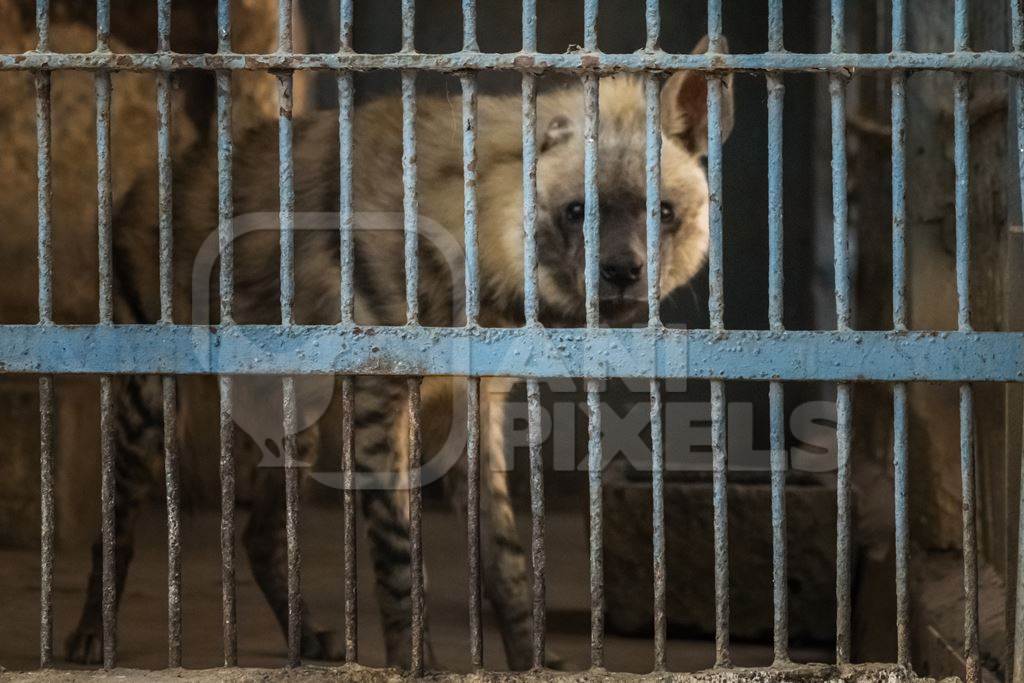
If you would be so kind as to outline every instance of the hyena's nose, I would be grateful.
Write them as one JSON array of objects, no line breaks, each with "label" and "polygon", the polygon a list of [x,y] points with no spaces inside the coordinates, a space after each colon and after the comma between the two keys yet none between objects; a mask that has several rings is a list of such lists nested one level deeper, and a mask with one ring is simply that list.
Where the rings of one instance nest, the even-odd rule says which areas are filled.
[{"label": "hyena's nose", "polygon": [[633,258],[619,258],[617,259],[609,259],[602,262],[600,268],[601,276],[606,282],[623,290],[640,280],[643,270],[643,262]]}]

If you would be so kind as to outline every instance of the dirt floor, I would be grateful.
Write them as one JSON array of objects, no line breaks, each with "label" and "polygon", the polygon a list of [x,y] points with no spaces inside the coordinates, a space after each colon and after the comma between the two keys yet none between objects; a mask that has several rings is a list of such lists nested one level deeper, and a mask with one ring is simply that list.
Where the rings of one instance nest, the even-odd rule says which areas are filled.
[{"label": "dirt floor", "polygon": [[[165,526],[158,510],[143,515],[138,534],[139,541],[120,615],[119,666],[159,670],[166,665],[166,565]],[[434,647],[441,666],[456,671],[469,671],[465,543],[463,531],[451,513],[429,510],[424,519],[424,541],[428,578],[428,607]],[[574,668],[587,668],[589,628],[585,523],[578,515],[555,513],[548,516],[548,646],[566,658]],[[184,665],[189,668],[217,667],[221,662],[220,613],[220,566],[217,517],[211,512],[187,517],[183,527]],[[38,552],[23,550],[0,550],[0,667],[13,671],[34,669],[38,663]],[[341,519],[339,508],[305,508],[303,518],[303,591],[319,620],[341,630],[343,622]],[[250,667],[273,667],[284,665],[285,641],[250,575],[243,552],[237,560],[239,665]],[[87,546],[59,548],[54,586],[56,646],[62,651],[64,639],[77,620],[88,564]],[[382,641],[372,583],[372,570],[364,547],[360,547],[359,582],[360,663],[372,666],[384,665]],[[606,665],[611,671],[650,672],[654,646],[645,638],[607,637]],[[714,642],[672,640],[669,644],[669,667],[677,671],[699,671],[714,664]],[[500,639],[490,613],[485,613],[485,665],[492,671],[505,668]],[[735,643],[732,656],[737,665],[768,665],[772,659],[769,645]],[[828,661],[833,656],[827,650],[796,650],[792,653],[796,661]],[[244,525],[244,514],[239,514],[239,529]],[[529,526],[520,520],[521,530]]]}]

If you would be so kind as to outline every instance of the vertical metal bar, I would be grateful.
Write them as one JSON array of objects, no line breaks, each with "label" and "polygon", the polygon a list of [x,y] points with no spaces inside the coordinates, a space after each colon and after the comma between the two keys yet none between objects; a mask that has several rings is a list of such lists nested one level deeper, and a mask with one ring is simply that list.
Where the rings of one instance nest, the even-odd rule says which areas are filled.
[{"label": "vertical metal bar", "polygon": [[[727,460],[725,388],[722,380],[713,380],[711,384],[711,407],[712,429],[716,620],[716,667],[730,667],[730,617],[727,484]],[[712,73],[707,78],[708,100],[708,179],[710,196],[709,301],[711,330],[720,331],[724,329],[722,166],[721,103],[722,95],[722,79]],[[717,52],[721,49],[722,5],[721,0],[708,0],[708,22],[709,52]]]},{"label": "vertical metal bar", "polygon": [[[51,666],[53,653],[53,572],[55,537],[55,510],[53,445],[54,441],[52,376],[42,376],[39,380],[40,438],[40,649],[40,666],[44,668]],[[35,74],[36,100],[37,176],[38,305],[40,325],[52,324],[52,239],[51,210],[51,78],[49,72],[41,71]],[[38,0],[36,6],[36,21],[39,51],[48,51],[49,13],[49,0]]]},{"label": "vertical metal bar", "polygon": [[[356,507],[353,425],[354,397],[352,377],[342,377],[342,448],[344,539],[345,658],[348,663],[358,662],[358,609]],[[343,72],[338,76],[340,185],[339,189],[341,268],[340,299],[340,319],[343,325],[354,325],[354,251],[353,162],[354,84],[351,72]],[[352,51],[353,21],[353,0],[341,0],[339,4],[339,51],[343,53]]]},{"label": "vertical metal bar", "polygon": [[603,488],[602,473],[603,469],[601,405],[601,395],[599,389],[599,380],[587,379],[586,385],[588,412],[588,453],[590,532],[589,542],[591,629],[591,664],[593,668],[604,668],[604,583],[603,560]]},{"label": "vertical metal bar", "polygon": [[424,576],[422,545],[422,492],[421,472],[422,460],[421,437],[421,378],[416,377],[408,379],[409,461],[409,510],[411,597],[411,661],[410,673],[416,677],[423,676],[425,655],[424,631],[425,627]]},{"label": "vertical metal bar", "polygon": [[[163,405],[168,561],[168,667],[173,668],[181,666],[181,620],[180,495],[179,466],[176,433],[176,385],[174,376],[166,376],[161,379]],[[173,325],[173,254],[172,211],[171,110],[170,101],[171,75],[168,71],[157,74],[158,150],[158,194],[160,303],[162,324]],[[169,0],[160,0],[158,4],[158,52],[170,52],[171,9]]]},{"label": "vertical metal bar", "polygon": [[[850,530],[851,496],[850,468],[851,396],[849,383],[840,383],[837,387],[837,632],[836,658],[838,664],[848,664],[850,656],[851,620]],[[832,178],[834,267],[837,326],[838,330],[849,330],[851,322],[847,233],[845,114],[846,84],[843,75],[831,74],[830,79],[832,142]],[[831,52],[840,53],[844,50],[845,15],[845,0],[831,0]]]},{"label": "vertical metal bar", "polygon": [[[788,586],[786,500],[786,476],[788,465],[785,438],[784,392],[782,382],[769,382],[771,473],[774,642],[774,664],[784,664],[789,662],[788,637]],[[768,156],[769,312],[769,324],[772,331],[784,331],[783,206],[783,126],[785,87],[782,74],[767,73],[768,110]],[[772,0],[769,4],[769,52],[784,52],[783,0]]]},{"label": "vertical metal bar", "polygon": [[[537,258],[535,237],[537,214],[537,199],[536,74],[524,71],[522,77],[523,206],[524,254],[524,313],[527,326],[538,324],[537,270]],[[522,0],[522,53],[536,52],[536,0]]]},{"label": "vertical metal bar", "polygon": [[[591,666],[600,669],[603,665],[604,641],[603,533],[602,488],[601,409],[598,382],[593,379],[586,379],[588,414],[588,466],[590,530],[589,549],[589,564],[591,623]],[[584,105],[584,240],[585,262],[584,266],[586,321],[588,330],[599,327],[599,262],[600,208],[597,176],[599,157],[599,77],[595,74],[588,74],[583,77]],[[586,0],[584,7],[584,50],[597,51],[597,0]]]},{"label": "vertical metal bar", "polygon": [[[1024,514],[1018,514],[1018,544],[1017,575],[1008,579],[1016,582],[1014,624],[1014,635],[1012,665],[1012,681],[1021,681],[1024,674],[1024,541]],[[1018,76],[1014,82],[1014,92],[1016,116],[1019,197],[1022,204],[1020,213],[1024,218],[1024,77]],[[1013,50],[1018,53],[1024,52],[1024,2],[1020,0],[1011,0],[1011,22]],[[1024,510],[1024,468],[1022,468],[1019,493],[1021,504],[1018,510]]]},{"label": "vertical metal bar", "polygon": [[[666,651],[667,627],[666,610],[666,578],[664,492],[664,456],[661,405],[661,383],[653,378],[649,383],[650,405],[652,486],[652,535],[654,642],[654,671],[664,672],[667,664]],[[656,329],[661,326],[660,313],[661,144],[662,143],[659,75],[647,73],[644,78],[646,137],[646,205],[648,325]],[[659,49],[660,29],[660,9],[658,0],[647,0],[646,6],[647,50],[652,52]]]},{"label": "vertical metal bar", "polygon": [[[910,668],[909,537],[908,502],[908,472],[907,387],[905,383],[896,383],[893,387],[894,508],[897,641],[897,664]],[[892,158],[893,322],[895,331],[907,330],[906,294],[906,129],[906,71],[897,71],[892,74],[891,96]],[[892,0],[892,52],[903,52],[906,48],[906,6],[904,0]]]},{"label": "vertical metal bar", "polygon": [[[116,663],[116,614],[115,515],[115,467],[112,380],[109,376],[100,377],[101,448],[101,500],[103,668],[113,668]],[[102,325],[113,325],[111,252],[112,248],[112,203],[110,153],[111,78],[109,71],[97,71],[95,78],[97,169],[97,206],[99,257],[99,320]],[[109,0],[97,0],[96,52],[109,52],[110,13]]]},{"label": "vertical metal bar", "polygon": [[533,573],[533,665],[535,669],[543,668],[545,661],[546,616],[546,585],[545,576],[546,560],[545,537],[545,515],[543,473],[543,462],[541,450],[541,412],[539,386],[537,380],[527,380],[528,431],[530,487],[532,533],[531,554]]},{"label": "vertical metal bar", "polygon": [[[233,379],[222,375],[218,380],[219,402],[219,470],[221,497],[220,541],[222,568],[222,632],[224,665],[237,666],[237,631],[235,567],[235,468],[233,446]],[[229,70],[216,73],[217,119],[218,198],[219,289],[220,325],[225,326],[233,324],[233,241],[234,237],[232,99],[232,77]],[[231,53],[230,0],[218,0],[218,53]]]},{"label": "vertical metal bar", "polygon": [[[964,620],[964,651],[967,682],[974,683],[980,680],[980,661],[978,627],[978,584],[973,411],[973,392],[970,384],[965,383],[960,386],[960,437],[962,485],[963,535],[965,609]],[[954,76],[954,140],[956,243],[956,270],[958,305],[958,330],[971,331],[970,281],[969,164],[969,75],[957,72]],[[956,0],[954,8],[954,51],[969,51],[969,0]]]},{"label": "vertical metal bar", "polygon": [[416,147],[417,143],[416,129],[417,101],[415,84],[416,80],[416,72],[409,70],[401,72],[403,117],[403,152],[402,159],[406,286],[407,324],[418,324],[419,309],[418,300],[418,204]]},{"label": "vertical metal bar", "polygon": [[[480,378],[471,376],[467,381],[467,495],[470,653],[473,668],[480,671],[483,667],[480,528],[480,409],[479,400]],[[466,326],[477,326],[479,313],[479,269],[477,219],[477,81],[475,75],[468,73],[461,76],[462,98],[464,203],[466,315]],[[463,0],[464,35],[463,51],[478,51],[476,24],[476,0]]]},{"label": "vertical metal bar", "polygon": [[355,476],[353,426],[354,402],[352,377],[344,377],[342,383],[342,445],[342,465],[344,485],[343,505],[344,509],[344,592],[345,614],[345,662],[355,664],[358,660],[358,594],[356,570],[357,546],[355,492]]},{"label": "vertical metal bar", "polygon": [[[288,666],[299,667],[301,655],[302,606],[301,600],[301,553],[299,533],[300,507],[297,441],[297,410],[294,378],[288,376],[282,380],[283,392],[285,503],[286,510],[288,622]],[[278,121],[279,144],[280,298],[282,326],[294,325],[294,204],[295,200],[293,154],[293,72],[278,73],[279,116]],[[293,51],[292,34],[292,0],[278,0],[278,53],[289,53]]]}]

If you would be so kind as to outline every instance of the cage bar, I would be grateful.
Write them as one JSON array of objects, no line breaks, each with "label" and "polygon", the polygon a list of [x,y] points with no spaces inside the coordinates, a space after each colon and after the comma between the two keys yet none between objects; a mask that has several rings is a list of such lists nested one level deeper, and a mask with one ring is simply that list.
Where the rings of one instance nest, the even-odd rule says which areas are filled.
[{"label": "cage bar", "polygon": [[[712,455],[714,521],[715,613],[716,667],[731,666],[728,525],[728,459],[726,437],[726,404],[724,383],[717,379],[711,382]],[[723,232],[722,182],[722,140],[721,123],[723,82],[718,74],[707,75],[708,137],[708,170],[710,231],[709,252],[709,313],[712,332],[724,331]],[[716,54],[722,51],[722,0],[708,0],[708,53]]]},{"label": "cage bar", "polygon": [[409,515],[411,598],[411,646],[410,673],[414,676],[422,676],[425,662],[425,645],[424,641],[425,619],[424,576],[422,542],[422,489],[421,398],[421,378],[408,378],[408,419]]},{"label": "cage bar", "polygon": [[[480,465],[480,378],[467,378],[467,477],[466,486],[469,601],[470,658],[474,670],[483,670],[482,600],[481,595]],[[471,328],[477,325],[480,307],[477,209],[477,142],[478,108],[477,83],[475,75],[468,73],[461,75],[463,148],[465,277],[465,310],[466,326]],[[476,21],[476,0],[463,0],[463,51],[478,51]]]},{"label": "cage bar", "polygon": [[[40,440],[40,664],[43,669],[51,666],[53,659],[53,585],[55,546],[55,499],[54,488],[55,466],[53,454],[54,434],[53,415],[54,401],[52,376],[40,376],[39,381]],[[49,71],[40,71],[35,74],[37,163],[37,242],[38,264],[38,308],[40,325],[48,325],[53,323],[52,276],[51,93],[51,77]],[[49,49],[49,0],[37,0],[36,7],[37,50],[44,51]]]},{"label": "cage bar", "polygon": [[[223,656],[225,666],[237,666],[237,627],[235,570],[235,468],[233,444],[233,379],[225,373],[218,378],[219,407],[219,472],[221,496],[220,541],[222,568],[222,624]],[[232,99],[232,72],[223,70],[216,73],[217,122],[218,205],[219,289],[219,320],[222,328],[233,324],[233,296],[234,292],[233,245],[234,233]],[[218,55],[231,52],[231,33],[230,0],[218,0]]]},{"label": "cage bar", "polygon": [[[894,509],[897,643],[897,664],[910,668],[909,538],[908,497],[908,476],[907,385],[897,382],[893,387]],[[896,71],[892,74],[891,95],[892,158],[893,324],[895,331],[907,331],[906,293],[906,157],[906,72]],[[892,53],[903,52],[906,48],[906,6],[904,0],[894,0],[892,7]]]},{"label": "cage bar", "polygon": [[[168,667],[175,668],[181,665],[182,648],[181,637],[181,525],[179,459],[177,446],[176,381],[173,376],[165,376],[161,378],[162,392],[168,559],[167,595],[168,609]],[[173,302],[172,165],[170,144],[172,117],[170,99],[171,73],[162,72],[157,75],[158,151],[158,199],[160,324],[173,324]],[[171,9],[169,0],[159,0],[157,52],[170,52]]]},{"label": "cage bar", "polygon": [[[1016,581],[1014,616],[1014,641],[1008,644],[1012,647],[1012,667],[1010,680],[1017,682],[1022,680],[1021,674],[1024,670],[1024,568],[1024,544],[1020,541],[1024,536],[1024,514],[1018,514],[1018,529],[1017,566],[1016,578],[1008,577],[1008,581]],[[1013,87],[1014,107],[1016,115],[1017,147],[1017,169],[1018,197],[1021,203],[1021,219],[1024,223],[1024,77],[1018,76],[1014,81]],[[1017,53],[1024,52],[1024,10],[1021,0],[1010,0],[1012,49]],[[1024,510],[1024,469],[1022,469],[1019,493],[1020,502],[1017,510]]]},{"label": "cage bar", "polygon": [[[978,623],[978,582],[973,407],[973,390],[970,384],[964,383],[959,386],[960,412],[960,452],[962,483],[964,601],[964,651],[966,682],[973,683],[980,681],[980,661]],[[956,285],[958,305],[958,330],[972,330],[970,296],[970,243],[969,92],[968,75],[954,74],[954,152],[955,186],[956,252]],[[954,7],[954,48],[959,51],[969,51],[969,0],[956,0]]]},{"label": "cage bar", "polygon": [[[115,503],[115,456],[112,381],[111,376],[102,376],[100,380],[101,450],[101,518],[103,667],[109,669],[116,665],[117,612],[115,552],[116,548]],[[97,211],[99,254],[99,324],[108,326],[113,324],[112,287],[112,202],[110,149],[111,75],[109,71],[103,70],[95,74],[97,171]],[[109,52],[110,14],[109,0],[97,0],[96,52]]]},{"label": "cage bar", "polygon": [[[661,122],[660,79],[657,74],[649,73],[644,76],[646,142],[645,151],[646,192],[647,280],[648,325],[652,330],[661,328],[660,309],[661,149],[662,139]],[[652,511],[653,609],[654,671],[665,671],[667,666],[666,648],[667,632],[666,605],[666,578],[664,488],[664,455],[661,404],[661,383],[652,377],[649,381],[651,448]],[[647,0],[645,15],[647,32],[646,49],[651,54],[659,49],[660,31],[660,9],[658,0]]]},{"label": "cage bar", "polygon": [[[788,582],[786,504],[786,476],[788,468],[783,384],[774,380],[768,384],[770,422],[772,538],[774,661],[775,665],[788,663]],[[769,72],[766,78],[768,101],[768,227],[769,245],[768,266],[769,326],[772,331],[784,331],[783,210],[783,124],[785,89],[782,74]],[[769,52],[783,52],[784,46],[783,0],[772,0],[769,4]]]},{"label": "cage bar", "polygon": [[[346,71],[339,74],[337,80],[339,108],[339,208],[340,252],[340,322],[346,326],[354,325],[355,296],[354,275],[353,131],[355,109],[353,74]],[[354,404],[353,377],[346,375],[341,378],[342,406],[342,442],[341,465],[343,476],[343,532],[345,625],[344,630],[346,663],[358,662],[358,601],[356,507],[353,418]],[[353,24],[353,0],[341,0],[339,4],[339,53],[352,52]]]},{"label": "cage bar", "polygon": [[[302,622],[300,522],[300,503],[297,436],[298,428],[295,382],[293,376],[282,379],[283,399],[284,463],[287,557],[288,666],[298,667],[301,659]],[[280,292],[281,324],[286,328],[295,323],[294,305],[294,205],[295,201],[293,145],[293,75],[290,71],[278,74],[279,191],[280,253]],[[292,0],[278,0],[278,45],[281,52],[292,52]]]},{"label": "cage bar", "polygon": [[[589,504],[589,583],[591,622],[590,649],[592,668],[603,668],[604,648],[603,509],[602,500],[601,400],[598,381],[588,378],[585,383],[588,411],[588,482]],[[584,267],[586,324],[588,329],[596,329],[600,323],[599,286],[600,230],[600,206],[597,176],[599,157],[599,75],[584,75],[583,80],[584,114]],[[584,7],[584,50],[597,51],[597,0],[586,0]]]},{"label": "cage bar", "polygon": [[[841,665],[850,662],[851,614],[850,523],[851,509],[850,453],[851,425],[851,386],[841,382],[836,389],[837,429],[837,499],[836,662]],[[847,199],[846,124],[846,81],[842,75],[832,74],[829,79],[832,137],[832,183],[834,268],[837,329],[843,331],[851,329],[851,316],[848,247]],[[831,0],[831,51],[839,55],[844,49],[845,19],[845,0]]]},{"label": "cage bar", "polygon": [[1024,70],[1024,56],[1015,53],[995,52],[903,53],[894,55],[873,53],[761,53],[706,55],[659,53],[650,56],[643,52],[626,54],[573,52],[561,53],[540,53],[527,49],[528,60],[522,52],[504,53],[462,52],[439,54],[408,52],[380,54],[369,53],[287,54],[187,54],[157,55],[146,53],[109,54],[44,52],[40,53],[0,54],[0,70],[33,71],[41,69],[99,71],[180,71],[184,70],[271,71],[289,70],[318,71],[428,71],[436,73],[456,73],[469,70],[567,73],[579,75],[584,74],[646,73],[652,70],[671,71],[685,69],[708,73],[749,72],[765,71],[848,74],[852,71],[890,72],[895,69],[971,73],[994,72],[1014,75]]},{"label": "cage bar", "polygon": [[537,380],[527,380],[527,397],[531,523],[531,557],[533,573],[533,616],[533,665],[535,669],[543,668],[545,661],[546,618],[546,589],[545,574],[546,560],[545,537],[545,516],[543,470],[543,462],[541,448],[541,411],[539,386]]}]

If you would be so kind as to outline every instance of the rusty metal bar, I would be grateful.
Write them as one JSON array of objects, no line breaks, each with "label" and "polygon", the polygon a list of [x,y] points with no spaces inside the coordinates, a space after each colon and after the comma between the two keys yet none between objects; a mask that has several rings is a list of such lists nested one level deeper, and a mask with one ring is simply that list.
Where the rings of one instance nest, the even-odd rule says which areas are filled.
[{"label": "rusty metal bar", "polygon": [[[181,549],[180,470],[176,434],[177,430],[176,409],[176,379],[172,376],[165,376],[161,378],[163,418],[168,560],[167,594],[168,610],[168,667],[175,668],[181,665],[182,650],[181,575]],[[170,73],[162,72],[157,75],[158,151],[158,184],[159,262],[160,324],[173,324],[173,233],[171,134],[172,117],[170,97],[172,84]],[[170,48],[171,14],[170,0],[159,0],[158,5],[158,52],[168,52]]]},{"label": "rusty metal bar", "polygon": [[[101,511],[103,667],[109,669],[116,665],[117,608],[115,551],[116,547],[115,504],[116,476],[115,472],[114,411],[111,376],[102,376],[100,380],[101,448]],[[101,325],[108,326],[113,324],[112,279],[112,201],[110,152],[111,74],[106,69],[95,73],[97,176],[97,212],[99,255],[99,320]],[[96,52],[109,52],[110,14],[109,0],[97,0]]]},{"label": "rusty metal bar", "polygon": [[[54,488],[55,464],[53,455],[54,435],[53,413],[54,403],[52,377],[44,376],[39,379],[40,444],[40,664],[43,669],[51,666],[53,659],[53,586],[55,543],[55,497]],[[53,323],[52,271],[51,96],[51,79],[49,71],[40,71],[35,74],[36,101],[37,188],[38,309],[40,325],[48,325]],[[37,0],[36,6],[37,50],[48,51],[49,29],[49,0]]]},{"label": "rusty metal bar", "polygon": [[[483,670],[482,600],[481,592],[480,467],[480,378],[467,378],[467,533],[468,555],[470,655],[474,670]],[[477,83],[475,75],[468,73],[461,76],[462,105],[464,202],[465,287],[465,311],[466,325],[471,328],[477,326],[480,307],[477,202],[477,142],[478,108]],[[477,9],[476,0],[463,0],[463,49],[467,51],[478,50],[476,22]]]},{"label": "rusty metal bar", "polygon": [[[225,373],[218,378],[219,405],[219,472],[221,496],[220,541],[222,568],[222,633],[224,666],[237,666],[237,629],[235,563],[235,468],[233,444],[233,379]],[[232,99],[232,74],[228,71],[218,71],[216,75],[217,123],[218,192],[219,310],[221,326],[230,327],[233,323],[233,294],[234,290],[233,247],[234,233]],[[218,0],[218,55],[231,51],[230,0]]]},{"label": "rusty metal bar", "polygon": [[541,449],[541,412],[539,386],[537,380],[527,380],[528,435],[531,518],[531,556],[533,575],[533,665],[535,669],[543,668],[545,661],[546,620],[546,592],[545,569],[546,565],[544,489],[543,482],[543,461]]},{"label": "rusty metal bar", "polygon": [[411,595],[411,644],[410,673],[414,676],[423,676],[425,662],[425,646],[426,611],[424,593],[424,572],[422,542],[422,454],[421,431],[421,378],[409,378],[408,383],[408,418],[409,516]]},{"label": "rusty metal bar", "polygon": [[[354,147],[353,128],[355,111],[353,74],[347,71],[338,74],[339,126],[339,161],[340,297],[340,320],[343,325],[353,325],[355,305],[354,282],[354,252],[353,153]],[[356,505],[353,419],[354,403],[353,377],[344,375],[341,381],[342,389],[342,443],[341,466],[343,474],[343,513],[345,633],[345,661],[350,664],[358,662],[358,602]],[[339,53],[348,53],[352,51],[353,28],[353,0],[341,0],[339,4]]]},{"label": "rusty metal bar", "polygon": [[183,54],[121,53],[115,54],[36,52],[0,55],[0,71],[12,70],[159,71],[201,70],[206,71],[277,71],[282,70],[345,71],[403,70],[454,73],[466,71],[517,71],[524,73],[604,74],[686,70],[720,73],[731,72],[791,72],[848,74],[853,71],[872,71],[887,72],[895,70],[959,72],[967,73],[1000,72],[1015,75],[1024,72],[1024,54],[1001,52],[897,53],[760,53],[705,55],[658,53],[650,56],[643,52],[624,54],[578,51],[562,53],[537,53],[534,48],[525,48],[522,52],[502,53],[460,52],[441,54],[405,52],[383,54],[351,53],[303,54],[283,53],[261,54]]}]

